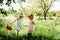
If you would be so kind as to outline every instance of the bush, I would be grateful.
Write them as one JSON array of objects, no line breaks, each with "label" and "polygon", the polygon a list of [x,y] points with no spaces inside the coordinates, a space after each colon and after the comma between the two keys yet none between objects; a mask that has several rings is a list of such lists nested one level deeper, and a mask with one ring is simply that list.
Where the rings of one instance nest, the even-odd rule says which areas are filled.
[{"label": "bush", "polygon": [[0,27],[4,27],[5,25],[5,23],[3,19],[0,19]]}]

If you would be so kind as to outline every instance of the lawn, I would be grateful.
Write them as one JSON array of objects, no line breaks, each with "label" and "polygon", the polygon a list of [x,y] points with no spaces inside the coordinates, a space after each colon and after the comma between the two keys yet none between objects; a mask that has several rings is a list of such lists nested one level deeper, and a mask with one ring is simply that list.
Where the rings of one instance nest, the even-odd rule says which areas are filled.
[{"label": "lawn", "polygon": [[[53,19],[42,20],[44,19],[39,20],[36,18],[35,17],[35,22],[36,26],[35,24],[35,29],[32,35],[33,35],[34,40],[60,40],[60,19],[59,18],[52,20]],[[5,27],[5,25],[14,19],[14,17],[11,18],[7,17],[9,18],[0,17],[0,40],[17,40],[16,33],[16,22],[13,24],[12,25],[13,30],[11,31],[7,30]],[[27,40],[28,35],[27,34],[28,32],[27,27],[26,27],[23,25],[21,28],[21,30],[18,37],[18,40]],[[27,24],[29,22],[27,20],[29,19],[24,18],[23,23],[24,24]],[[32,38],[31,37],[31,39],[32,39]]]}]

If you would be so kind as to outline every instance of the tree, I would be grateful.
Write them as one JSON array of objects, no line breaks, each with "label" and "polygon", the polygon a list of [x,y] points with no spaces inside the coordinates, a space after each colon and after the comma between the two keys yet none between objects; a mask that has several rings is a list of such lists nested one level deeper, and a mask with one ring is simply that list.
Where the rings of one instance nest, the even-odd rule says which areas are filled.
[{"label": "tree", "polygon": [[56,17],[60,17],[60,11],[57,11],[56,16]]},{"label": "tree", "polygon": [[5,9],[1,9],[0,7],[0,15],[1,13],[4,14],[6,17],[7,15],[7,11]]},{"label": "tree", "polygon": [[0,0],[0,3],[3,3],[3,0]]},{"label": "tree", "polygon": [[[10,11],[10,13],[16,12],[14,11],[13,7],[11,7],[11,3],[19,3],[19,4],[21,8],[24,8],[22,7],[21,2],[25,2],[25,0],[17,0],[17,1],[16,0],[5,0],[5,1],[4,0],[0,0],[0,5],[2,6],[4,4],[7,5],[8,7],[11,7],[11,9],[9,8]],[[6,10],[2,10],[3,8],[0,9],[1,13],[7,16]],[[3,1],[4,1],[4,2]],[[4,3],[5,2],[5,3]],[[3,4],[2,3],[3,3]]]},{"label": "tree", "polygon": [[[52,5],[54,1],[55,0],[35,0],[35,2],[32,7],[36,9],[35,10],[36,12],[41,11],[39,13],[41,14],[39,15],[44,14],[44,18],[46,21],[46,15]],[[37,9],[38,11],[36,11]],[[41,10],[39,10],[39,9],[40,9]]]},{"label": "tree", "polygon": [[52,0],[41,0],[41,7],[43,11],[44,15],[44,19],[46,20],[46,13],[48,12],[54,1]]},{"label": "tree", "polygon": [[[16,1],[16,0],[5,0],[5,1],[7,1],[5,4],[7,5],[10,6],[11,3],[22,2],[24,1],[25,2],[25,0],[18,0]],[[4,0],[0,0],[0,3],[3,3]],[[0,5],[1,5],[1,4]]]}]

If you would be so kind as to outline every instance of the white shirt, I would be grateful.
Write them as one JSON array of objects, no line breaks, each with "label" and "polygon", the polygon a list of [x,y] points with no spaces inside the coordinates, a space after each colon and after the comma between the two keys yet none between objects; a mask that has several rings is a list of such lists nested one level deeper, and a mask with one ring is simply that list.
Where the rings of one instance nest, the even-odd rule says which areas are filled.
[{"label": "white shirt", "polygon": [[20,30],[22,21],[22,19],[18,19],[17,22],[17,30]]}]

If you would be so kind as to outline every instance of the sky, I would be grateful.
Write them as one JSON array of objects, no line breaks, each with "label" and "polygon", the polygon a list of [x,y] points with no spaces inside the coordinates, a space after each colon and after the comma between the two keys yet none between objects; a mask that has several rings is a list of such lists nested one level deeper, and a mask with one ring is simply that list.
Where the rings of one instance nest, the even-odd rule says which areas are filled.
[{"label": "sky", "polygon": [[[60,1],[55,1],[50,9],[50,11],[56,11],[60,10]],[[20,7],[20,6],[17,2],[16,4],[12,3],[11,6],[11,7],[6,6],[5,4],[1,7],[0,5],[0,9],[1,8],[3,8],[7,10],[12,7],[14,8],[14,10],[18,10]],[[28,2],[24,3],[23,1],[22,6],[26,7],[26,5],[30,5],[32,4],[26,3]],[[30,2],[28,0],[26,1]],[[6,2],[4,1],[3,1],[4,3]]]},{"label": "sky", "polygon": [[52,6],[50,10],[56,11],[60,10],[60,1],[55,1]]}]

